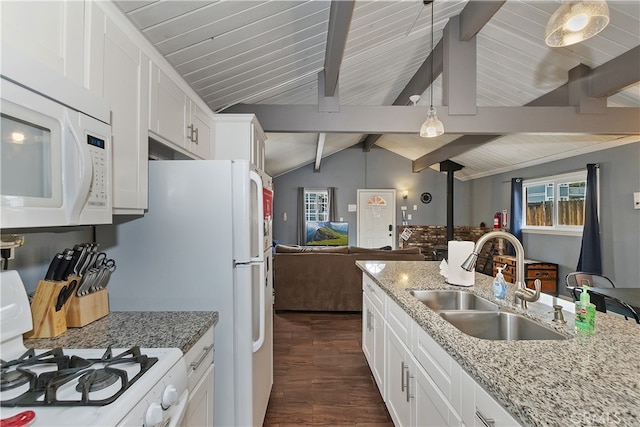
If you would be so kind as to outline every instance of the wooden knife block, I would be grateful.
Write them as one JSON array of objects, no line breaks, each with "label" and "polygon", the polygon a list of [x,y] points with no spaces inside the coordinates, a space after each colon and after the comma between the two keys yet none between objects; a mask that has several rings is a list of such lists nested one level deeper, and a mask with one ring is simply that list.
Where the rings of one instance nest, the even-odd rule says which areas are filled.
[{"label": "wooden knife block", "polygon": [[24,338],[49,338],[58,336],[67,331],[66,312],[64,305],[59,311],[54,310],[61,289],[68,284],[68,281],[62,281],[56,282],[41,280],[38,285],[31,306],[33,325],[33,330],[24,334]]},{"label": "wooden knife block", "polygon": [[67,302],[66,307],[66,323],[67,327],[82,327],[109,314],[109,303],[107,289],[103,289],[78,298],[75,292]]}]

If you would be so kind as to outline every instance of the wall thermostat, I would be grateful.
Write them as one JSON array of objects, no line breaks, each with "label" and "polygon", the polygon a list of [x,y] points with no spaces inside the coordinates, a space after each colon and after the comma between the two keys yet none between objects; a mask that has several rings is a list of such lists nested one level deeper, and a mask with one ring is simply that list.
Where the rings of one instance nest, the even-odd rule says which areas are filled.
[{"label": "wall thermostat", "polygon": [[425,192],[421,194],[420,199],[422,203],[426,204],[430,203],[432,199],[432,195],[429,192]]}]

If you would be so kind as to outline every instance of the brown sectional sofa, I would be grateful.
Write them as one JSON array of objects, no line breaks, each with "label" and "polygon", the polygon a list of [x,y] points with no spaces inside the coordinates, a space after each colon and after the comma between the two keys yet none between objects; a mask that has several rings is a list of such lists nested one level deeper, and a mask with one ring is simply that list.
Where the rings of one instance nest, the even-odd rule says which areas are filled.
[{"label": "brown sectional sofa", "polygon": [[393,250],[384,250],[363,248],[352,246],[326,247],[313,247],[276,245],[274,257],[274,272],[275,310],[323,311],[362,311],[362,271],[354,264],[358,260],[425,260],[419,248],[412,248]]}]

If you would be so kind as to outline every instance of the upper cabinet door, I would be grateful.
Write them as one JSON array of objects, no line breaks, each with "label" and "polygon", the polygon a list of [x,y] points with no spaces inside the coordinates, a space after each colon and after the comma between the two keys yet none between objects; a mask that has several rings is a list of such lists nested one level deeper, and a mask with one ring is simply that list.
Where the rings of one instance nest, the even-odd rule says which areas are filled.
[{"label": "upper cabinet door", "polygon": [[253,166],[260,170],[264,171],[264,156],[266,136],[262,128],[254,114],[217,114],[214,119],[214,159],[242,159],[250,161]]},{"label": "upper cabinet door", "polygon": [[[83,85],[84,65],[84,2],[78,1],[43,1],[39,2],[19,1],[1,1],[1,29],[2,43],[10,45],[24,54],[37,59],[46,66],[78,84]],[[8,59],[3,56],[3,61]]]},{"label": "upper cabinet door", "polygon": [[111,111],[113,157],[113,201],[114,213],[141,213],[147,208],[148,168],[148,118],[149,114],[148,93],[149,60],[141,49],[126,33],[127,29],[122,22],[117,22],[98,7],[99,3],[87,3],[87,25],[90,30],[87,80],[91,91],[109,100]]},{"label": "upper cabinet door", "polygon": [[179,147],[187,149],[188,141],[187,117],[189,105],[189,101],[186,95],[177,84],[172,81],[166,73],[155,64],[152,64],[150,93],[151,104],[149,129],[165,139]]},{"label": "upper cabinet door", "polygon": [[197,156],[203,159],[211,159],[212,129],[212,120],[203,109],[200,108],[195,102],[191,101],[191,129],[187,131],[190,132],[190,151]]}]

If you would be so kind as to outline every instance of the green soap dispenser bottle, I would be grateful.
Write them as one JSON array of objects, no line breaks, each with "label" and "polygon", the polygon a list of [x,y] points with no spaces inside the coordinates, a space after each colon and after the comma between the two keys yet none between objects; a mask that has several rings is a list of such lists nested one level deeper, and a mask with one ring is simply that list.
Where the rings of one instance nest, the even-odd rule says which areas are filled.
[{"label": "green soap dispenser bottle", "polygon": [[587,291],[587,287],[584,285],[578,302],[576,302],[575,311],[575,325],[576,331],[591,335],[595,334],[595,305],[590,302],[590,296]]}]

